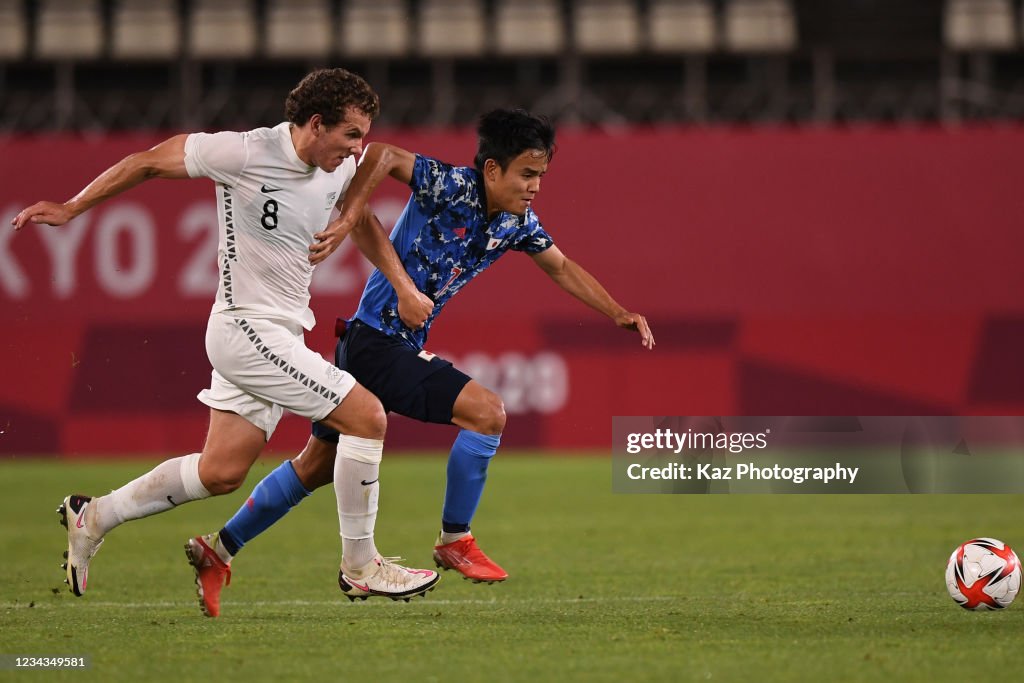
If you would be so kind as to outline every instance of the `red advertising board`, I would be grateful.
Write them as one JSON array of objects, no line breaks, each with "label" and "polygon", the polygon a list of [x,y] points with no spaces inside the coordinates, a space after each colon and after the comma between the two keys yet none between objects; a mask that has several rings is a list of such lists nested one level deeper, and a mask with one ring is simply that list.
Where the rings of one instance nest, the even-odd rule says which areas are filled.
[{"label": "red advertising board", "polygon": [[[1018,414],[1024,409],[1024,286],[1021,175],[1024,128],[721,129],[641,128],[564,132],[535,208],[562,250],[593,273],[624,306],[648,315],[658,343],[654,352],[562,292],[524,255],[511,253],[452,302],[434,327],[428,349],[447,356],[503,396],[509,416],[504,445],[560,449],[608,447],[613,415]],[[203,347],[205,321],[216,285],[216,215],[211,181],[148,181],[60,228],[0,229],[0,358],[0,453],[81,455],[193,451],[201,444],[208,414],[194,395],[208,384],[210,370]],[[38,199],[66,199],[112,162],[160,138],[112,135],[86,139],[62,136],[0,139],[0,216],[6,225],[17,210]],[[307,336],[307,344],[329,357],[334,317],[351,315],[370,266],[346,244],[315,273],[312,305],[321,324]],[[373,131],[373,137],[450,161],[469,163],[475,150],[472,132]],[[396,448],[445,446],[451,430],[395,419],[388,440]],[[399,184],[386,180],[373,202],[385,224],[395,220],[409,193]],[[308,424],[294,416],[284,421],[271,447],[292,452],[306,440]]]}]

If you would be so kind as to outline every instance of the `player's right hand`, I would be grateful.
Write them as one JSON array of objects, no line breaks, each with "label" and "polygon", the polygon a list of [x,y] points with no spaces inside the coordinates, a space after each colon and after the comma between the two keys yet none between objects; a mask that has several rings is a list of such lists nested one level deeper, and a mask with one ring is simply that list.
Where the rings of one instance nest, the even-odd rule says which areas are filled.
[{"label": "player's right hand", "polygon": [[66,204],[47,201],[42,201],[34,204],[18,213],[11,222],[15,230],[19,230],[29,223],[44,224],[55,226],[63,225],[74,217]]},{"label": "player's right hand", "polygon": [[431,299],[421,292],[413,289],[408,293],[398,295],[398,312],[403,324],[410,329],[417,330],[423,328],[427,320],[433,311],[434,303]]},{"label": "player's right hand", "polygon": [[320,263],[333,253],[352,231],[356,223],[353,216],[358,215],[354,210],[339,216],[322,231],[313,235],[315,242],[309,246],[309,261],[313,266]]}]

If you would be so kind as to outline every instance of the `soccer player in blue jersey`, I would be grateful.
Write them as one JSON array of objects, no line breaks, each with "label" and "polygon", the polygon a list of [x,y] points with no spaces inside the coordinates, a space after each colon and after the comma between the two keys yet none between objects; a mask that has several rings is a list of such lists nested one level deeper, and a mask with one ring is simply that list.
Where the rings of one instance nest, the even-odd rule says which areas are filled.
[{"label": "soccer player in blue jersey", "polygon": [[[390,237],[394,248],[417,288],[435,303],[424,325],[412,330],[399,317],[395,290],[378,270],[370,276],[356,312],[337,344],[335,362],[380,399],[385,409],[426,422],[455,425],[460,428],[450,453],[440,533],[432,554],[437,565],[480,583],[506,580],[508,574],[481,551],[469,528],[483,491],[489,463],[496,452],[507,420],[500,397],[424,347],[432,323],[455,294],[509,250],[524,252],[563,289],[612,320],[619,327],[639,332],[642,345],[651,350],[656,342],[644,317],[620,306],[591,274],[565,256],[555,245],[531,207],[555,150],[554,129],[547,120],[520,110],[495,110],[480,118],[479,144],[474,167],[457,167],[386,144],[369,144],[346,198],[341,217],[316,236],[310,259],[317,264],[335,249],[363,211],[371,192],[388,175],[410,186],[412,194]],[[300,455],[277,468],[256,486],[248,500],[218,533],[202,537],[204,542],[216,546],[221,557],[233,557],[245,544],[283,516],[313,490],[332,482],[338,432],[315,424],[311,439]],[[359,249],[370,254],[388,245],[382,229],[350,232]],[[339,575],[340,588],[350,596],[349,578]],[[223,584],[218,577],[207,577],[207,586]],[[228,570],[212,566],[209,571],[226,575]]]}]

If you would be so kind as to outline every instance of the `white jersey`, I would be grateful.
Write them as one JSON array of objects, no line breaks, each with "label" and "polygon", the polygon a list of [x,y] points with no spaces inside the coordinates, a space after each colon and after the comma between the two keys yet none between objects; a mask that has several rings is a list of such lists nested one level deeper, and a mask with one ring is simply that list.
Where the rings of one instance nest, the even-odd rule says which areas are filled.
[{"label": "white jersey", "polygon": [[309,331],[316,321],[309,305],[309,290],[313,269],[308,260],[313,235],[326,227],[335,204],[343,197],[356,171],[356,159],[350,156],[332,174],[308,165],[299,158],[292,142],[289,125],[286,121],[273,128],[260,128],[246,132],[195,133],[188,136],[185,145],[185,166],[190,177],[208,177],[216,182],[219,229],[218,261],[220,277],[213,313],[223,313],[240,318],[260,318],[293,321]]}]

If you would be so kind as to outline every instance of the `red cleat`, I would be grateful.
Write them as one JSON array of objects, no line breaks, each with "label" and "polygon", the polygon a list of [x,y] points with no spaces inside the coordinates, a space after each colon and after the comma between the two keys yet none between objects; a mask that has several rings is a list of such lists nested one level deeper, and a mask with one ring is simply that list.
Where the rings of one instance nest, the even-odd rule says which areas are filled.
[{"label": "red cleat", "polygon": [[206,536],[200,536],[189,539],[185,546],[186,555],[195,572],[195,580],[200,607],[205,615],[211,617],[219,616],[220,609],[219,598],[222,587],[230,583],[231,572],[230,566],[223,561],[213,549],[212,545],[216,545],[216,533]]},{"label": "red cleat", "polygon": [[447,544],[440,544],[440,538],[434,548],[433,555],[436,566],[445,570],[454,569],[475,583],[491,583],[503,581],[508,578],[508,573],[490,559],[478,546],[471,533],[458,540]]}]

